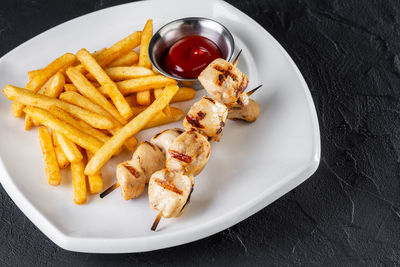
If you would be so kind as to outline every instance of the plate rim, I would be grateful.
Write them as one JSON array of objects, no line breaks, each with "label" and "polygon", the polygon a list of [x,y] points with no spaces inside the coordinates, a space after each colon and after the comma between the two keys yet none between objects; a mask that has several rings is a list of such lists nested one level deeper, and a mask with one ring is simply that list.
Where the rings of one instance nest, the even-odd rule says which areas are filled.
[{"label": "plate rim", "polygon": [[[0,181],[4,189],[17,206],[42,233],[60,247],[70,251],[92,253],[126,253],[151,251],[184,244],[208,237],[232,226],[244,220],[264,208],[308,179],[317,169],[320,163],[321,147],[319,124],[316,109],[309,88],[297,66],[287,52],[274,37],[251,17],[234,6],[222,0],[206,0],[206,4],[218,3],[239,13],[266,34],[269,40],[273,42],[293,68],[304,92],[312,127],[312,151],[310,159],[304,167],[297,169],[290,174],[283,177],[279,183],[265,189],[260,195],[236,209],[198,226],[195,234],[190,228],[175,232],[156,235],[152,237],[145,236],[124,238],[98,238],[76,237],[65,234],[61,231],[29,201],[19,189],[9,174],[0,154]],[[162,0],[142,0],[113,6],[85,14],[59,24],[29,39],[3,55],[0,59],[0,64],[12,53],[24,47],[31,41],[40,37],[50,31],[55,30],[67,23],[98,13],[105,12],[111,9],[127,5],[135,5],[147,2],[162,2]],[[154,240],[163,240],[162,244],[154,245]],[[169,236],[175,236],[178,242],[172,242]],[[93,246],[94,241],[97,245]]]}]

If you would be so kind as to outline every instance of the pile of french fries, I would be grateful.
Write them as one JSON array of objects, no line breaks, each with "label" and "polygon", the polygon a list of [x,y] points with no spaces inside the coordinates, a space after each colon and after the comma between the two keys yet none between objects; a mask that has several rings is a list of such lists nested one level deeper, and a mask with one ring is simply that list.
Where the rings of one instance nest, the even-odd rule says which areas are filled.
[{"label": "pile of french fries", "polygon": [[[28,72],[29,81],[25,88],[7,85],[3,89],[4,96],[13,101],[11,111],[14,116],[21,117],[25,114],[25,129],[29,130],[34,126],[39,126],[39,139],[43,154],[46,176],[50,185],[59,185],[61,181],[61,169],[71,167],[74,197],[75,204],[86,203],[87,193],[94,194],[100,193],[104,187],[100,168],[112,157],[119,154],[124,147],[131,152],[138,143],[134,135],[140,130],[161,125],[183,119],[184,112],[178,108],[170,107],[169,103],[189,100],[194,97],[195,92],[192,88],[184,87],[179,88],[175,80],[161,75],[153,69],[148,54],[148,46],[153,33],[152,20],[148,20],[142,31],[137,31],[111,46],[92,53],[83,48],[75,54],[67,53],[56,59],[44,68]],[[139,53],[133,51],[139,46]]]}]

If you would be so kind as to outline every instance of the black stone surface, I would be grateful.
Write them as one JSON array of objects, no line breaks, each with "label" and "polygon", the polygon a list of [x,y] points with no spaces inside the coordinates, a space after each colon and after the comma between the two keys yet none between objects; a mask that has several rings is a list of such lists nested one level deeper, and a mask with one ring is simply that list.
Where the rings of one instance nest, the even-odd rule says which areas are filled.
[{"label": "black stone surface", "polygon": [[[229,2],[252,17],[276,38],[293,58],[309,85],[318,113],[321,131],[322,155],[319,170],[304,183],[250,218],[218,234],[193,243],[153,252],[117,255],[99,255],[68,252],[56,246],[39,231],[18,209],[2,188],[0,188],[0,266],[41,266],[150,265],[305,265],[343,266],[358,265],[379,266],[400,265],[400,102],[400,1],[368,1],[268,0],[230,0]],[[69,1],[1,0],[0,5],[0,56],[27,40],[50,28],[80,15],[124,2],[103,0],[91,1],[75,0]]]}]

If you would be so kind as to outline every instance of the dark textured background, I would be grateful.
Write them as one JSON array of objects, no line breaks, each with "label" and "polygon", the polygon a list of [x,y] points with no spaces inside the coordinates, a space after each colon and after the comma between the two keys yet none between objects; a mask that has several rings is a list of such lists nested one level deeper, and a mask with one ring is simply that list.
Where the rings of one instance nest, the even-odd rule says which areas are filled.
[{"label": "dark textured background", "polygon": [[[321,132],[322,152],[321,164],[317,172],[303,184],[263,210],[237,225],[218,234],[196,242],[155,252],[119,255],[95,255],[68,252],[56,246],[41,233],[19,210],[0,186],[0,265],[51,266],[117,264],[122,266],[135,264],[150,265],[241,265],[245,263],[253,265],[368,265],[373,266],[400,265],[400,187],[399,180],[400,164],[400,102],[400,1],[361,1],[273,0],[269,1],[255,0],[230,0],[229,2],[253,18],[275,37],[294,59],[310,88],[318,112]],[[34,1],[0,0],[0,56],[27,40],[54,26],[78,16],[125,1],[78,1]]]}]

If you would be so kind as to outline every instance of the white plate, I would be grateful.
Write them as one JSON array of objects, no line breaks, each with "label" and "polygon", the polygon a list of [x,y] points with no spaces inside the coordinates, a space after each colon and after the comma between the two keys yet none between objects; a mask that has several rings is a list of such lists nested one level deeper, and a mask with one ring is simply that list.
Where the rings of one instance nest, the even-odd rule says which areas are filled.
[{"label": "white plate", "polygon": [[[87,204],[79,206],[74,204],[70,173],[64,173],[62,184],[56,188],[47,184],[36,130],[24,131],[24,121],[11,116],[10,108],[11,104],[4,96],[0,96],[0,154],[1,158],[0,177],[2,185],[17,205],[40,230],[59,246],[71,251],[114,253],[148,251],[183,244],[214,234],[243,220],[266,206],[304,181],[317,169],[320,157],[320,140],[318,123],[314,106],[307,86],[298,69],[288,55],[272,36],[245,14],[226,3],[218,0],[196,1],[163,1],[159,0],[132,3],[98,11],[67,22],[41,34],[16,48],[0,59],[0,85],[11,84],[22,87],[27,81],[27,71],[43,67],[53,59],[66,52],[75,52],[83,47],[91,51],[109,46],[135,30],[141,29],[148,18],[153,18],[155,30],[171,20],[184,17],[197,16],[212,18],[222,23],[233,33],[237,47],[244,49],[239,66],[250,78],[250,89],[261,83],[265,85],[254,95],[263,110],[258,120],[252,124],[228,121],[221,143],[213,143],[211,157],[205,169],[196,179],[195,189],[189,207],[179,219],[162,219],[156,233],[149,230],[156,215],[156,211],[149,209],[146,194],[135,200],[126,201],[121,198],[119,189],[102,200],[97,196],[90,196]],[[129,157],[128,153],[110,161],[103,169],[105,188],[113,182],[115,164]],[[147,139],[162,128],[144,131],[137,136],[141,140]],[[181,122],[161,128],[181,127]],[[187,103],[182,106],[186,112],[191,103]],[[201,90],[195,98],[200,98]]]}]

